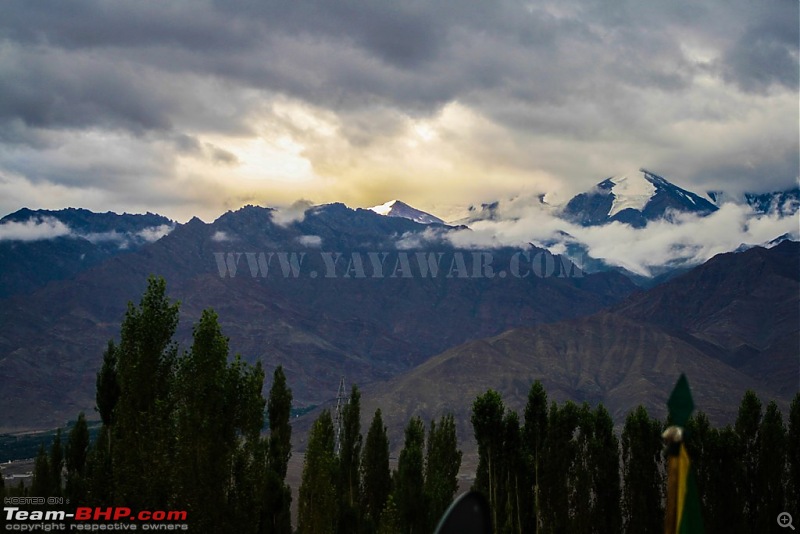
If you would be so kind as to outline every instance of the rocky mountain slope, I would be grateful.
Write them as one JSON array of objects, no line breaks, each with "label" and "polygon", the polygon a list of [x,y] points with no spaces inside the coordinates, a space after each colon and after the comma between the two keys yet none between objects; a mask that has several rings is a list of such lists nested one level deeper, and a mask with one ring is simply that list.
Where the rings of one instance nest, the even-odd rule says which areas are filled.
[{"label": "rocky mountain slope", "polygon": [[[4,407],[0,427],[3,431],[56,426],[82,410],[93,414],[94,380],[106,341],[117,336],[127,302],[140,298],[149,274],[165,276],[171,297],[182,302],[178,340],[187,347],[192,325],[204,308],[213,307],[218,312],[224,333],[230,337],[232,351],[241,353],[248,361],[262,360],[268,370],[283,363],[298,404],[315,404],[334,396],[341,374],[361,384],[389,378],[450,347],[472,339],[494,335],[513,327],[561,320],[592,313],[619,301],[635,289],[628,279],[616,273],[585,275],[540,250],[541,258],[570,272],[552,271],[541,277],[483,276],[473,250],[457,251],[445,244],[426,241],[425,248],[409,248],[415,236],[429,227],[404,218],[382,216],[368,210],[351,210],[340,203],[312,208],[297,220],[275,222],[273,210],[251,206],[224,215],[209,225],[196,218],[177,227],[168,235],[129,254],[112,257],[70,279],[54,282],[28,295],[19,295],[0,302],[0,402]],[[418,252],[427,260],[439,261],[439,274],[421,275]],[[515,250],[492,251],[495,268],[507,265]],[[384,272],[376,274],[371,258],[383,261]],[[402,254],[411,266],[407,277]]]}]

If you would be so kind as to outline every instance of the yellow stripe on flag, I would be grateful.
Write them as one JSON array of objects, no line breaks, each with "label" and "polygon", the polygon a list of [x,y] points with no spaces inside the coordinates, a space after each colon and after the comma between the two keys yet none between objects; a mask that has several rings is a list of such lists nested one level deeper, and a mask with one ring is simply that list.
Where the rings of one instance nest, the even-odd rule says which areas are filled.
[{"label": "yellow stripe on flag", "polygon": [[677,507],[677,517],[676,526],[680,529],[686,498],[688,477],[690,466],[690,460],[684,444],[681,442],[679,455],[677,459],[678,465],[677,473],[678,477],[677,488],[678,486]]}]

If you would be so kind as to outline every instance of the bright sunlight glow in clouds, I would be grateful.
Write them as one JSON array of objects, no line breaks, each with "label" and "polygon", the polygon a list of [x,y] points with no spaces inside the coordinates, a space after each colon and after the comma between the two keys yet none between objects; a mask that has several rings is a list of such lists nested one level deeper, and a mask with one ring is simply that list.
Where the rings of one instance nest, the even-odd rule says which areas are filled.
[{"label": "bright sunlight glow in clouds", "polygon": [[798,176],[798,2],[790,0],[628,1],[565,0],[550,2],[455,0],[390,2],[358,0],[202,0],[186,2],[6,0],[0,20],[0,211],[76,206],[105,211],[155,211],[182,221],[196,214],[207,220],[245,204],[288,205],[299,199],[370,207],[396,197],[448,220],[470,204],[547,192],[562,200],[623,169],[646,167],[689,189],[763,192],[795,186]]}]

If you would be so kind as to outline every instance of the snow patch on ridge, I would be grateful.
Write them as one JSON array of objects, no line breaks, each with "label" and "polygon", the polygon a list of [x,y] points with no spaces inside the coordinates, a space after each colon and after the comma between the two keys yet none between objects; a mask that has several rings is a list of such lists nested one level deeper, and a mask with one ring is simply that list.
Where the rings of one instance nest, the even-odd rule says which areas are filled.
[{"label": "snow patch on ridge", "polygon": [[372,211],[381,215],[387,215],[391,212],[392,208],[397,201],[398,200],[392,200],[381,205],[380,205],[369,208]]},{"label": "snow patch on ridge", "polygon": [[613,177],[609,180],[614,184],[611,190],[614,199],[608,215],[610,217],[626,209],[643,210],[649,201],[656,192],[656,188],[653,183],[645,177],[641,171],[637,171]]}]

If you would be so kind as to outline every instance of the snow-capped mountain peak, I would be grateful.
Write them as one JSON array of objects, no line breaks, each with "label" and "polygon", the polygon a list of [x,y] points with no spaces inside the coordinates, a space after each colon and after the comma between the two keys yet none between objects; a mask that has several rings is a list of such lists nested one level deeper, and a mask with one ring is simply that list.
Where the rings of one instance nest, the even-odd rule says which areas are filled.
[{"label": "snow-capped mountain peak", "polygon": [[367,209],[384,216],[397,217],[406,218],[421,224],[443,224],[444,221],[430,214],[412,207],[399,200],[392,200],[383,204],[375,206]]},{"label": "snow-capped mountain peak", "polygon": [[691,212],[700,215],[705,215],[719,209],[714,204],[696,194],[678,187],[667,180],[645,169],[617,175],[600,182],[593,190],[578,195],[572,198],[564,209],[564,214],[568,219],[583,225],[601,225],[616,221],[625,223],[635,227],[644,227],[650,221],[669,217],[670,212]]},{"label": "snow-capped mountain peak", "polygon": [[641,212],[656,192],[656,188],[650,179],[648,179],[645,174],[639,171],[619,175],[606,180],[611,184],[610,191],[613,195],[613,200],[612,205],[608,213],[609,218],[613,216],[625,209],[633,209]]}]

